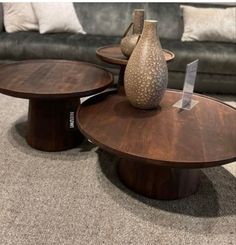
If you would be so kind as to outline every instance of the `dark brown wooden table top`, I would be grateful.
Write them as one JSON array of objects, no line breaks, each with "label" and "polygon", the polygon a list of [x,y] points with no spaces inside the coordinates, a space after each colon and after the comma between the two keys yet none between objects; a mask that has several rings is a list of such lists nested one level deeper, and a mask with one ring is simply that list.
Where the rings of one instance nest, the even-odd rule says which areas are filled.
[{"label": "dark brown wooden table top", "polygon": [[[96,55],[102,60],[108,63],[120,65],[127,65],[128,60],[127,57],[124,56],[121,51],[120,46],[119,44],[115,44],[113,45],[109,45],[102,47],[98,48],[96,51]],[[164,55],[167,62],[173,60],[175,56],[173,55],[175,54],[170,51],[163,49]]]},{"label": "dark brown wooden table top", "polygon": [[181,98],[181,92],[169,90],[166,93],[160,105],[160,108],[156,110],[142,110],[132,107],[123,93],[116,94],[105,96],[100,95],[94,97],[83,104],[77,112],[77,122],[80,129],[86,136],[99,146],[122,157],[151,163],[164,166],[190,168],[210,167],[236,161],[236,109],[212,98],[194,94],[193,99],[200,102],[189,111],[176,108],[171,106]]},{"label": "dark brown wooden table top", "polygon": [[29,99],[36,98],[63,98],[80,97],[90,95],[102,91],[113,83],[113,75],[100,67],[92,64],[75,61],[57,60],[30,60],[7,65],[0,66],[0,92],[12,96]]}]

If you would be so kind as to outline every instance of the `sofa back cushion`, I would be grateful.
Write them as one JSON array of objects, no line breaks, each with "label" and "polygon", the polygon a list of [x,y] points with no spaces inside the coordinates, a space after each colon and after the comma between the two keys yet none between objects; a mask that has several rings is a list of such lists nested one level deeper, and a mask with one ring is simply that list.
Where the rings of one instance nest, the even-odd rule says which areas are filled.
[{"label": "sofa back cushion", "polygon": [[131,19],[133,8],[142,8],[144,4],[140,3],[133,4],[127,3],[102,3],[96,2],[98,3],[74,3],[75,9],[78,16],[85,31],[89,34],[93,34],[113,36],[118,36],[122,35],[125,30]]},{"label": "sofa back cushion", "polygon": [[181,12],[179,6],[179,4],[175,3],[167,4],[169,3],[102,3],[74,3],[75,9],[80,19],[85,31],[90,34],[108,35],[117,36],[121,36],[124,32],[127,27],[132,20],[132,13],[134,9],[145,9],[145,19],[153,19],[158,20],[158,28],[159,36],[163,38],[180,39],[182,34],[183,30],[181,19]]},{"label": "sofa back cushion", "polygon": [[[84,29],[88,34],[95,34],[113,36],[121,36],[124,32],[127,27],[132,20],[132,13],[134,9],[138,9],[142,8],[145,9],[146,19],[154,19],[158,20],[158,33],[161,38],[174,39],[180,39],[183,32],[183,27],[182,14],[180,8],[180,3],[127,3],[87,3],[83,3],[74,3],[75,10]],[[207,7],[229,7],[229,4],[221,5],[190,3],[192,4],[186,4],[184,5]],[[0,32],[3,28],[3,24],[2,3],[0,3]],[[235,3],[231,3],[230,6],[235,6]]]},{"label": "sofa back cushion", "polygon": [[[124,3],[98,3],[74,3],[75,9],[83,27],[85,31],[89,34],[95,34],[113,36],[121,36],[124,32],[127,27],[132,20],[132,13],[134,9],[140,9],[140,8],[145,10],[145,19],[153,19],[158,20],[158,33],[161,38],[174,39],[179,39],[180,41],[183,31],[183,22],[182,13],[179,3],[132,3],[128,2]],[[194,3],[189,4],[184,4],[186,5],[204,7],[213,7],[222,8],[229,7],[229,4],[224,5],[222,4],[212,4]],[[230,5],[234,5],[233,3]]]}]

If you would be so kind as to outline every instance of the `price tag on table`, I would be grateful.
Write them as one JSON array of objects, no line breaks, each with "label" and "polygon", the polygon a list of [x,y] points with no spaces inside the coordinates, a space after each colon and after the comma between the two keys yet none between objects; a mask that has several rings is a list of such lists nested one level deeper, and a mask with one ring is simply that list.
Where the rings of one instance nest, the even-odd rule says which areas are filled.
[{"label": "price tag on table", "polygon": [[193,90],[194,92],[194,87],[196,79],[198,64],[198,60],[196,60],[191,63],[187,64],[186,73],[185,77],[184,86],[183,90],[182,99],[176,102],[173,106],[179,108],[189,110],[198,103],[198,101],[192,100]]}]

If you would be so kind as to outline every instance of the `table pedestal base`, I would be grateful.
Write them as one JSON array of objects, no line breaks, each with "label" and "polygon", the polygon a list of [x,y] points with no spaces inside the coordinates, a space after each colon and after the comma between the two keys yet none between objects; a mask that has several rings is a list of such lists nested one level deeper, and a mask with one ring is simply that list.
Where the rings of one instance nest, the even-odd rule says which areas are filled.
[{"label": "table pedestal base", "polygon": [[126,66],[122,65],[121,64],[120,69],[118,80],[118,89],[122,86],[124,86],[124,77]]},{"label": "table pedestal base", "polygon": [[80,103],[79,98],[74,99],[47,100],[33,99],[29,101],[28,121],[28,125],[27,140],[28,144],[34,148],[44,151],[59,151],[69,149],[74,147],[78,145],[82,141],[84,137],[76,127],[75,116],[76,110]]},{"label": "table pedestal base", "polygon": [[196,169],[184,169],[167,167],[163,167],[151,164],[122,159],[118,167],[119,174],[121,179],[125,185],[134,191],[148,197],[164,200],[171,200],[183,198],[188,196],[196,192],[198,188],[200,180],[199,175],[200,170]]}]

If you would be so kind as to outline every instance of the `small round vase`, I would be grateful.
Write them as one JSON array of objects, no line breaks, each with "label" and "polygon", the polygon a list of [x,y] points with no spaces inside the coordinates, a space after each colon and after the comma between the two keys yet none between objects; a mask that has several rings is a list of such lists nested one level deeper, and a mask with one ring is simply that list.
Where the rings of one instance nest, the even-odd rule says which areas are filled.
[{"label": "small round vase", "polygon": [[[132,15],[132,22],[127,29],[124,34],[120,44],[121,52],[128,58],[129,58],[133,51],[137,43],[142,32],[144,20],[144,9],[135,9]],[[133,30],[132,28],[132,34],[128,35],[129,32],[132,26]]]},{"label": "small round vase", "polygon": [[132,34],[134,35],[129,35],[125,37],[121,40],[120,47],[123,54],[128,58],[130,57],[134,49],[138,42],[140,35],[138,34]]},{"label": "small round vase", "polygon": [[152,109],[157,108],[159,104],[163,97],[167,87],[168,79],[168,71],[167,66],[159,39],[157,35],[157,21],[153,20],[145,20],[142,34],[135,48],[130,57],[126,67],[124,79],[124,86],[127,98],[134,107],[142,109]]}]

